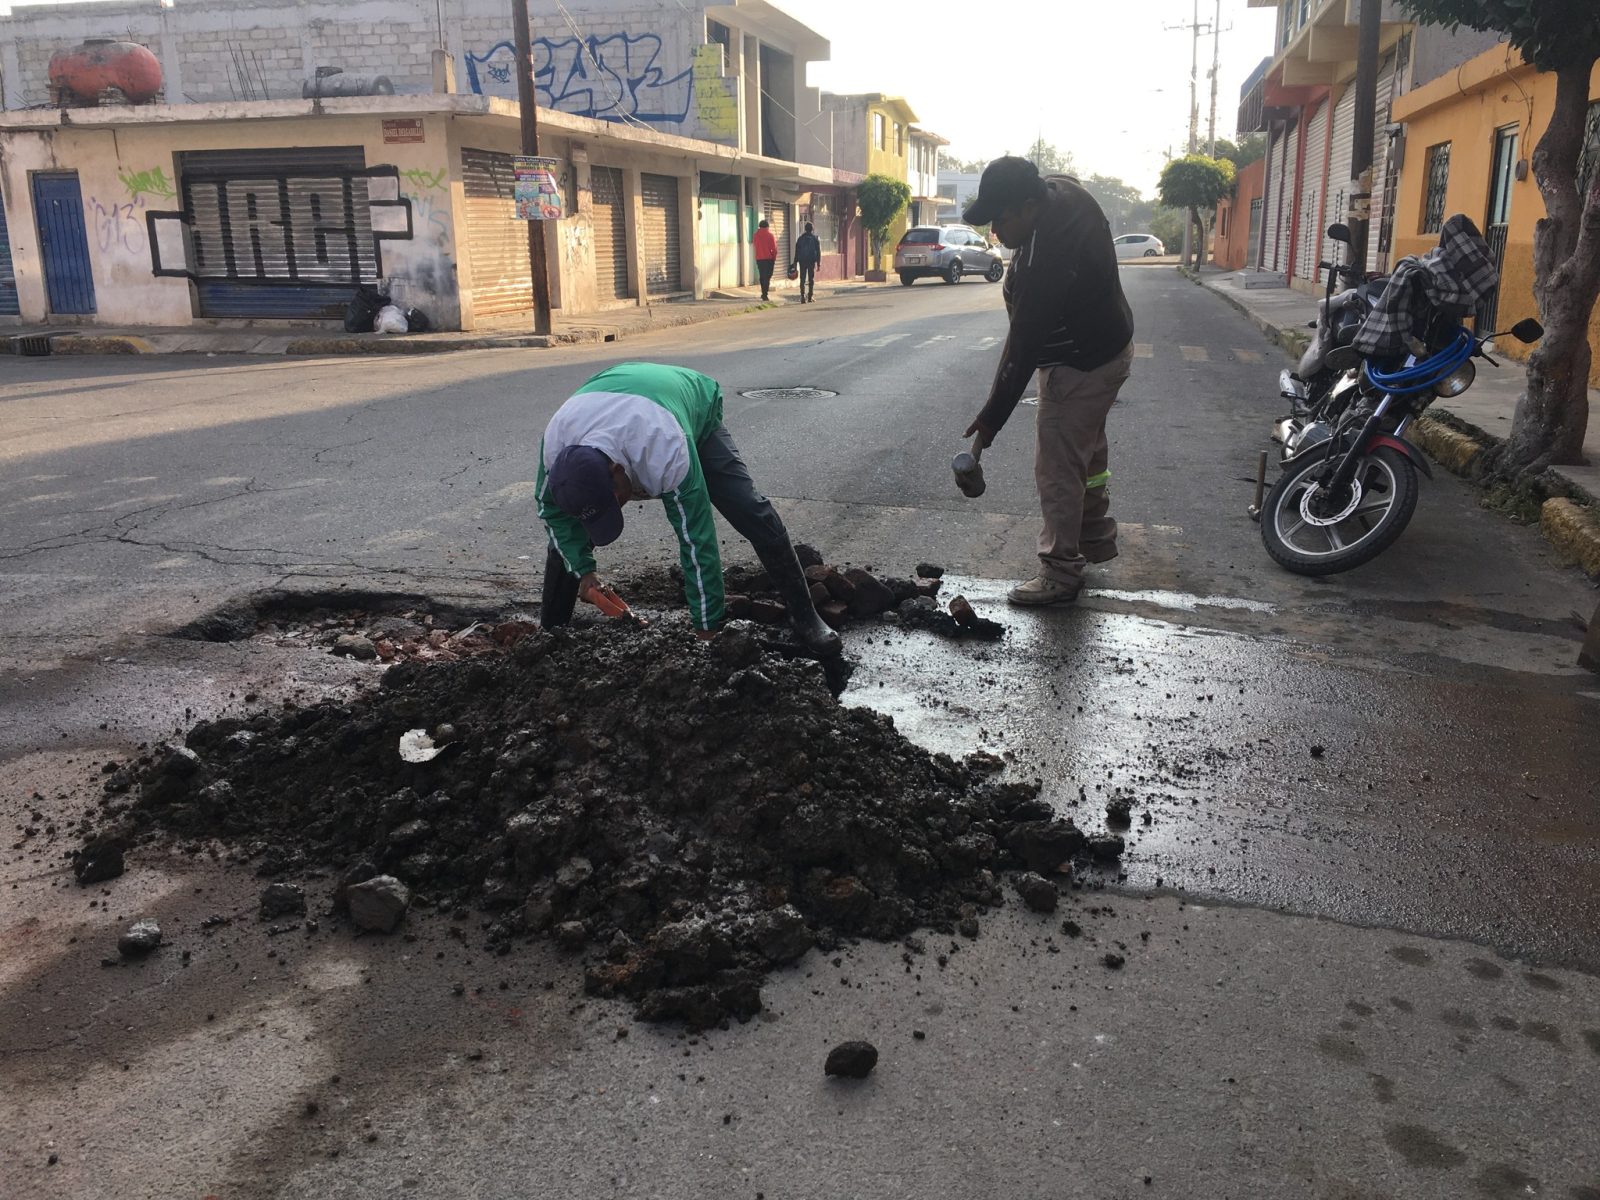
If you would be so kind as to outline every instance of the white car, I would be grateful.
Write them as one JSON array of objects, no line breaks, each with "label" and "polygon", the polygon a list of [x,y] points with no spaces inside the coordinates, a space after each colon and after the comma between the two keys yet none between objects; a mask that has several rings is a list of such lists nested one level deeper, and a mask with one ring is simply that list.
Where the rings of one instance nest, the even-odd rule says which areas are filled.
[{"label": "white car", "polygon": [[1153,235],[1145,233],[1132,233],[1119,236],[1113,240],[1117,259],[1121,259],[1164,256],[1166,252],[1163,243]]}]

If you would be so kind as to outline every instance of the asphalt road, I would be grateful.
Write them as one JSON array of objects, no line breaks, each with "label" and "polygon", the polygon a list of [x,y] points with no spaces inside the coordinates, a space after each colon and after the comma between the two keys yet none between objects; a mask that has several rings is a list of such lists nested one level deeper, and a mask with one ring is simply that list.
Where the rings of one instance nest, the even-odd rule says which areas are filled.
[{"label": "asphalt road", "polygon": [[[249,910],[252,883],[193,863],[145,863],[118,884],[115,913],[86,910],[53,861],[13,850],[0,873],[28,903],[0,923],[0,1072],[26,1142],[0,1161],[33,1194],[153,1194],[162,1171],[220,1195],[508,1195],[569,1182],[573,1195],[1144,1195],[1420,1196],[1600,1194],[1597,1135],[1555,1096],[1591,1093],[1600,1072],[1600,908],[1598,687],[1572,665],[1594,589],[1448,476],[1427,484],[1412,529],[1376,564],[1322,583],[1279,572],[1244,514],[1281,363],[1244,320],[1164,266],[1123,271],[1139,325],[1136,369],[1111,419],[1113,494],[1124,550],[1075,609],[1007,612],[1004,586],[1030,573],[1036,525],[1026,405],[984,459],[990,490],[976,503],[957,495],[946,466],[993,370],[1005,324],[997,287],[920,283],[578,351],[494,351],[397,360],[52,359],[0,361],[0,711],[0,768],[13,778],[0,817],[23,822],[35,789],[70,813],[84,767],[231,702],[337,686],[365,668],[258,646],[177,641],[163,634],[237,595],[270,587],[391,589],[516,606],[536,597],[542,538],[531,508],[535,446],[545,418],[586,375],[620,356],[686,363],[723,381],[729,427],[795,534],[838,559],[902,572],[930,558],[1010,634],[998,649],[853,636],[862,664],[846,700],[887,709],[913,738],[949,750],[995,749],[1089,827],[1113,790],[1131,794],[1139,814],[1120,898],[1093,935],[1140,945],[1126,976],[1097,981],[1081,954],[1044,957],[1026,917],[999,916],[959,973],[910,989],[893,947],[858,947],[841,973],[819,962],[774,984],[778,1021],[694,1044],[695,1069],[671,1066],[663,1036],[609,1041],[618,1013],[573,1005],[574,969],[535,947],[505,972],[512,1001],[451,1010],[447,987],[464,965],[429,962],[434,944],[309,942],[268,961],[262,939],[241,932],[217,962],[104,972],[65,942],[149,907],[182,930],[210,911]],[[954,1040],[920,1062],[890,1056],[869,1093],[822,1089],[810,1060],[848,1027],[893,1042],[936,1020]],[[601,565],[622,574],[675,557],[664,520],[642,505]],[[828,399],[747,399],[743,391],[804,386],[838,393]],[[309,1124],[297,1106],[314,1090],[326,1116]],[[74,1171],[44,1168],[47,1141]]]}]

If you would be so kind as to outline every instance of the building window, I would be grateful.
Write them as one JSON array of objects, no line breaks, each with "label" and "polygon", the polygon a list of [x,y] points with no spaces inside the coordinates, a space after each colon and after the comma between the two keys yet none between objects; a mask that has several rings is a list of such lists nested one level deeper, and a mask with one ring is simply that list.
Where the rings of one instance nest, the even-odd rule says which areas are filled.
[{"label": "building window", "polygon": [[893,127],[894,141],[894,154],[898,157],[903,156],[905,152],[904,141],[904,128],[899,122],[895,122]]},{"label": "building window", "polygon": [[832,193],[813,193],[808,220],[812,222],[822,252],[831,254],[839,252],[839,220],[837,199]]},{"label": "building window", "polygon": [[1421,233],[1438,233],[1442,228],[1448,182],[1451,143],[1445,142],[1428,148],[1426,158],[1424,208]]},{"label": "building window", "polygon": [[1600,174],[1600,101],[1596,101],[1589,106],[1584,143],[1578,162],[1577,173],[1580,196],[1586,196]]},{"label": "building window", "polygon": [[886,119],[883,114],[874,112],[872,116],[872,137],[873,145],[876,149],[883,150],[886,146]]}]

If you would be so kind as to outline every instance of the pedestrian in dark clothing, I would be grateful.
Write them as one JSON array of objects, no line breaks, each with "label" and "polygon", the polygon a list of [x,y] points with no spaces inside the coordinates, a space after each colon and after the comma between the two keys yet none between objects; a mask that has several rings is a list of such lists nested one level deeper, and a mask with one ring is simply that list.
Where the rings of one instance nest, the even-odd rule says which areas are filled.
[{"label": "pedestrian in dark clothing", "polygon": [[761,286],[761,299],[767,302],[777,254],[776,239],[770,230],[768,221],[764,219],[759,222],[759,226],[753,238],[753,249]]},{"label": "pedestrian in dark clothing", "polygon": [[801,303],[814,302],[814,290],[815,276],[821,255],[820,242],[813,230],[813,224],[807,221],[802,235],[797,239],[794,254],[794,265],[798,268],[801,297]]},{"label": "pedestrian in dark clothing", "polygon": [[1009,601],[1021,605],[1069,603],[1079,596],[1086,563],[1104,563],[1117,555],[1117,524],[1109,514],[1107,416],[1129,374],[1134,351],[1132,315],[1121,286],[1108,222],[1093,196],[1067,176],[1043,179],[1029,160],[1008,156],[989,163],[982,176],[977,197],[962,215],[967,225],[990,224],[995,236],[1015,253],[1003,287],[1011,328],[987,402],[965,432],[988,447],[1016,407],[1031,376],[1039,374],[1036,478],[1043,518],[1038,550],[1040,573],[1009,591]]}]

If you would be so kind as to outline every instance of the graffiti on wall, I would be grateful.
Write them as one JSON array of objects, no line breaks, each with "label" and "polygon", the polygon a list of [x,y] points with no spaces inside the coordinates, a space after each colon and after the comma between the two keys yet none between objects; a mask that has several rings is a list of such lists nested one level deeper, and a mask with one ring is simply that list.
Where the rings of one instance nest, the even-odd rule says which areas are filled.
[{"label": "graffiti on wall", "polygon": [[[721,78],[721,46],[697,46],[692,66],[675,72],[664,62],[662,40],[657,34],[618,34],[602,37],[537,38],[532,47],[537,100],[541,105],[571,114],[609,121],[634,121],[658,125],[681,125],[693,115],[704,122],[703,112],[712,116],[705,130],[710,137],[731,137],[735,129],[736,109],[730,82]],[[511,41],[501,41],[482,53],[466,52],[464,58],[469,87],[474,93],[515,96],[515,52]]]},{"label": "graffiti on wall", "polygon": [[447,170],[442,168],[435,172],[419,168],[409,168],[401,173],[401,178],[415,189],[443,189],[447,183]]},{"label": "graffiti on wall", "polygon": [[108,202],[92,195],[87,202],[87,215],[92,222],[99,250],[104,255],[142,255],[147,245],[144,214],[145,202],[141,195],[130,203],[120,203],[114,199]]},{"label": "graffiti on wall", "polygon": [[[414,235],[414,202],[399,192],[400,172],[391,165],[309,175],[256,170],[241,178],[222,176],[185,178],[182,211],[140,213],[140,225],[148,223],[150,256],[154,275],[206,279],[321,283],[372,282],[384,277],[381,247],[386,240],[410,240]],[[163,261],[163,246],[174,259],[181,252],[184,262]],[[377,199],[372,192],[390,190],[395,199]]]},{"label": "graffiti on wall", "polygon": [[441,200],[423,193],[408,195],[411,206],[417,238],[430,240],[441,249],[449,248],[451,240],[451,215],[448,200]]},{"label": "graffiti on wall", "polygon": [[122,170],[118,172],[118,177],[127,190],[131,198],[136,200],[146,195],[168,200],[176,195],[176,190],[160,166],[143,171]]}]

